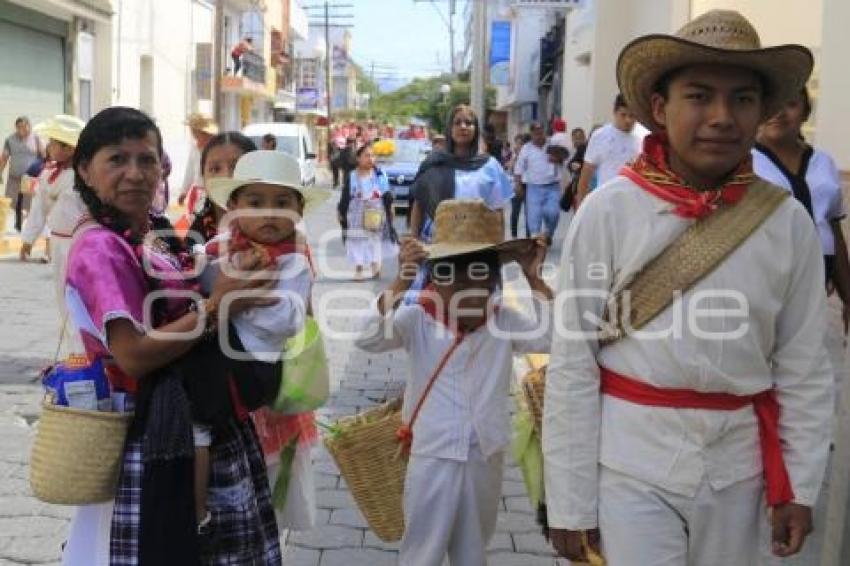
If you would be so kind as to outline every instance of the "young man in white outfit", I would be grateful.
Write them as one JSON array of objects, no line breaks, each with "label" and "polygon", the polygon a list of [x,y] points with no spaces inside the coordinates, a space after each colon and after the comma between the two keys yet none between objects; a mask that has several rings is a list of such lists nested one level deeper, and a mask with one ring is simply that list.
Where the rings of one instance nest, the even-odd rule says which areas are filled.
[{"label": "young man in white outfit", "polygon": [[640,154],[642,140],[648,132],[635,118],[622,94],[617,94],[614,103],[612,122],[600,128],[592,134],[585,152],[584,163],[577,187],[577,202],[581,202],[589,193],[591,181],[596,174],[596,187],[601,187],[619,174],[620,168]]},{"label": "young man in white outfit", "polygon": [[[637,118],[653,128],[638,159],[604,189],[589,196],[572,222],[566,243],[571,262],[562,266],[560,319],[547,376],[543,429],[546,493],[552,542],[559,554],[574,561],[587,557],[587,546],[602,550],[610,566],[758,565],[758,531],[765,500],[771,509],[773,554],[782,557],[797,553],[812,529],[812,509],[817,499],[828,456],[833,402],[829,361],[823,346],[826,316],[823,267],[817,233],[805,209],[784,191],[754,177],[750,155],[758,125],[803,87],[814,64],[809,50],[797,45],[761,49],[757,31],[737,12],[712,11],[687,24],[674,36],[646,36],[631,42],[620,54],[617,71],[619,85]],[[678,289],[674,284],[669,298],[637,332],[621,325],[613,343],[598,338],[609,295],[630,287],[635,275],[696,223],[734,231],[724,220],[751,206],[761,207],[752,231],[735,240],[726,255]],[[711,251],[699,242],[705,232],[697,233],[689,247],[705,257]],[[691,268],[679,261],[668,278]],[[622,317],[640,319],[640,303],[636,308]]]}]

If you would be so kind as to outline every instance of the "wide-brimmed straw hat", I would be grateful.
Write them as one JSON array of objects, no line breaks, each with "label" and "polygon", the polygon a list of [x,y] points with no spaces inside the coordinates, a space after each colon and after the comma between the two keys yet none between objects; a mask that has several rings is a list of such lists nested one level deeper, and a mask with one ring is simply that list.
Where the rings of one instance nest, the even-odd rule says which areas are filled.
[{"label": "wide-brimmed straw hat", "polygon": [[430,261],[477,252],[489,250],[500,252],[502,261],[512,261],[519,254],[532,251],[536,241],[530,238],[505,241],[502,210],[492,210],[480,199],[443,200],[438,206],[435,215],[435,230],[432,244],[425,246]]},{"label": "wide-brimmed straw hat", "polygon": [[72,147],[76,147],[80,134],[85,126],[85,122],[72,115],[58,114],[34,126],[33,131],[41,137],[55,140]]},{"label": "wide-brimmed straw hat", "polygon": [[215,178],[211,180],[206,188],[209,197],[214,203],[223,208],[227,208],[227,204],[233,192],[244,186],[252,184],[264,184],[290,188],[298,192],[307,199],[301,181],[301,173],[298,161],[293,157],[282,152],[270,150],[257,150],[245,154],[237,161],[232,178]]},{"label": "wide-brimmed straw hat", "polygon": [[202,113],[192,113],[186,119],[185,123],[190,129],[200,131],[209,135],[217,135],[219,132],[219,128],[213,118]]},{"label": "wide-brimmed straw hat", "polygon": [[638,38],[624,47],[619,56],[617,66],[617,78],[620,90],[637,119],[652,130],[661,129],[652,116],[650,98],[659,80],[672,71],[695,65],[714,64],[733,66],[750,69],[760,75],[766,81],[765,116],[773,116],[787,102],[797,96],[807,82],[813,67],[813,54],[804,46],[792,44],[762,48],[758,33],[746,18],[734,11],[712,10],[687,23],[674,35],[649,35]]}]

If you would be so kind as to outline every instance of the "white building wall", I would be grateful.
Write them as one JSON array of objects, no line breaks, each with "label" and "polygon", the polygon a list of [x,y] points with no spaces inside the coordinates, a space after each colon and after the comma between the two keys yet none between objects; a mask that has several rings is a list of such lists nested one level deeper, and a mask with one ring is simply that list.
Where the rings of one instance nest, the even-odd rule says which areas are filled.
[{"label": "white building wall", "polygon": [[672,33],[687,21],[690,13],[690,0],[655,0],[643,2],[623,2],[619,0],[587,0],[585,7],[570,13],[567,18],[567,42],[565,52],[564,90],[562,96],[563,115],[571,127],[590,128],[593,124],[606,123],[610,118],[613,100],[618,92],[616,82],[616,63],[619,53],[628,42],[639,36],[652,33]]},{"label": "white building wall", "polygon": [[[191,139],[184,122],[188,114],[198,109],[193,80],[197,42],[211,42],[213,35],[213,17],[211,5],[194,0],[123,0],[113,4],[116,11],[113,21],[113,104],[139,108],[144,103],[162,132],[165,149],[174,164],[170,184],[175,187],[182,179]],[[152,84],[142,84],[142,74],[152,77]]]}]

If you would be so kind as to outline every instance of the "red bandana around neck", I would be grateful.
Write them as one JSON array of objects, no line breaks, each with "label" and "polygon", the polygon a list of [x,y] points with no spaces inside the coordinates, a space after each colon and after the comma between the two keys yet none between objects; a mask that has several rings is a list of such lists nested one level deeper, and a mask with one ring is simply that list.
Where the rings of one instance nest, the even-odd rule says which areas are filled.
[{"label": "red bandana around neck", "polygon": [[62,172],[70,167],[70,162],[57,162],[53,161],[46,166],[46,169],[49,174],[47,180],[49,184],[55,183],[57,179]]},{"label": "red bandana around neck", "polygon": [[221,246],[221,242],[217,240],[207,244],[206,249],[207,254],[213,256],[219,256],[224,248],[230,254],[251,249],[258,249],[263,251],[267,256],[267,262],[270,264],[276,261],[280,256],[297,253],[304,254],[314,276],[316,272],[308,244],[299,245],[294,241],[287,241],[274,244],[263,244],[252,241],[244,234],[239,229],[235,224],[230,228],[230,236],[228,245],[225,247]]},{"label": "red bandana around neck", "polygon": [[673,213],[683,218],[698,219],[708,216],[722,204],[735,204],[744,196],[746,189],[756,178],[753,172],[752,159],[750,155],[742,162],[733,176],[721,187],[715,190],[701,191],[689,186],[680,176],[671,170],[667,162],[669,142],[665,133],[653,133],[644,138],[643,151],[633,163],[622,168],[620,174],[625,176],[654,196],[674,205]]}]

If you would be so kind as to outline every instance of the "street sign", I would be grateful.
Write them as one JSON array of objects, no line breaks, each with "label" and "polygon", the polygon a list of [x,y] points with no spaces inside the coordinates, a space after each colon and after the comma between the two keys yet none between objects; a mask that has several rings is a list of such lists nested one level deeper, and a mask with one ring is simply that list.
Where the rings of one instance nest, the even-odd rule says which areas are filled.
[{"label": "street sign", "polygon": [[297,89],[296,94],[296,110],[313,110],[318,108],[319,104],[319,93],[317,88],[310,88],[302,87]]},{"label": "street sign", "polygon": [[586,4],[586,0],[512,0],[512,6],[518,8],[534,8],[557,9],[563,9],[582,8]]},{"label": "street sign", "polygon": [[505,86],[509,84],[510,72],[511,44],[511,22],[507,21],[493,21],[491,25],[490,60],[490,84],[496,86]]}]

